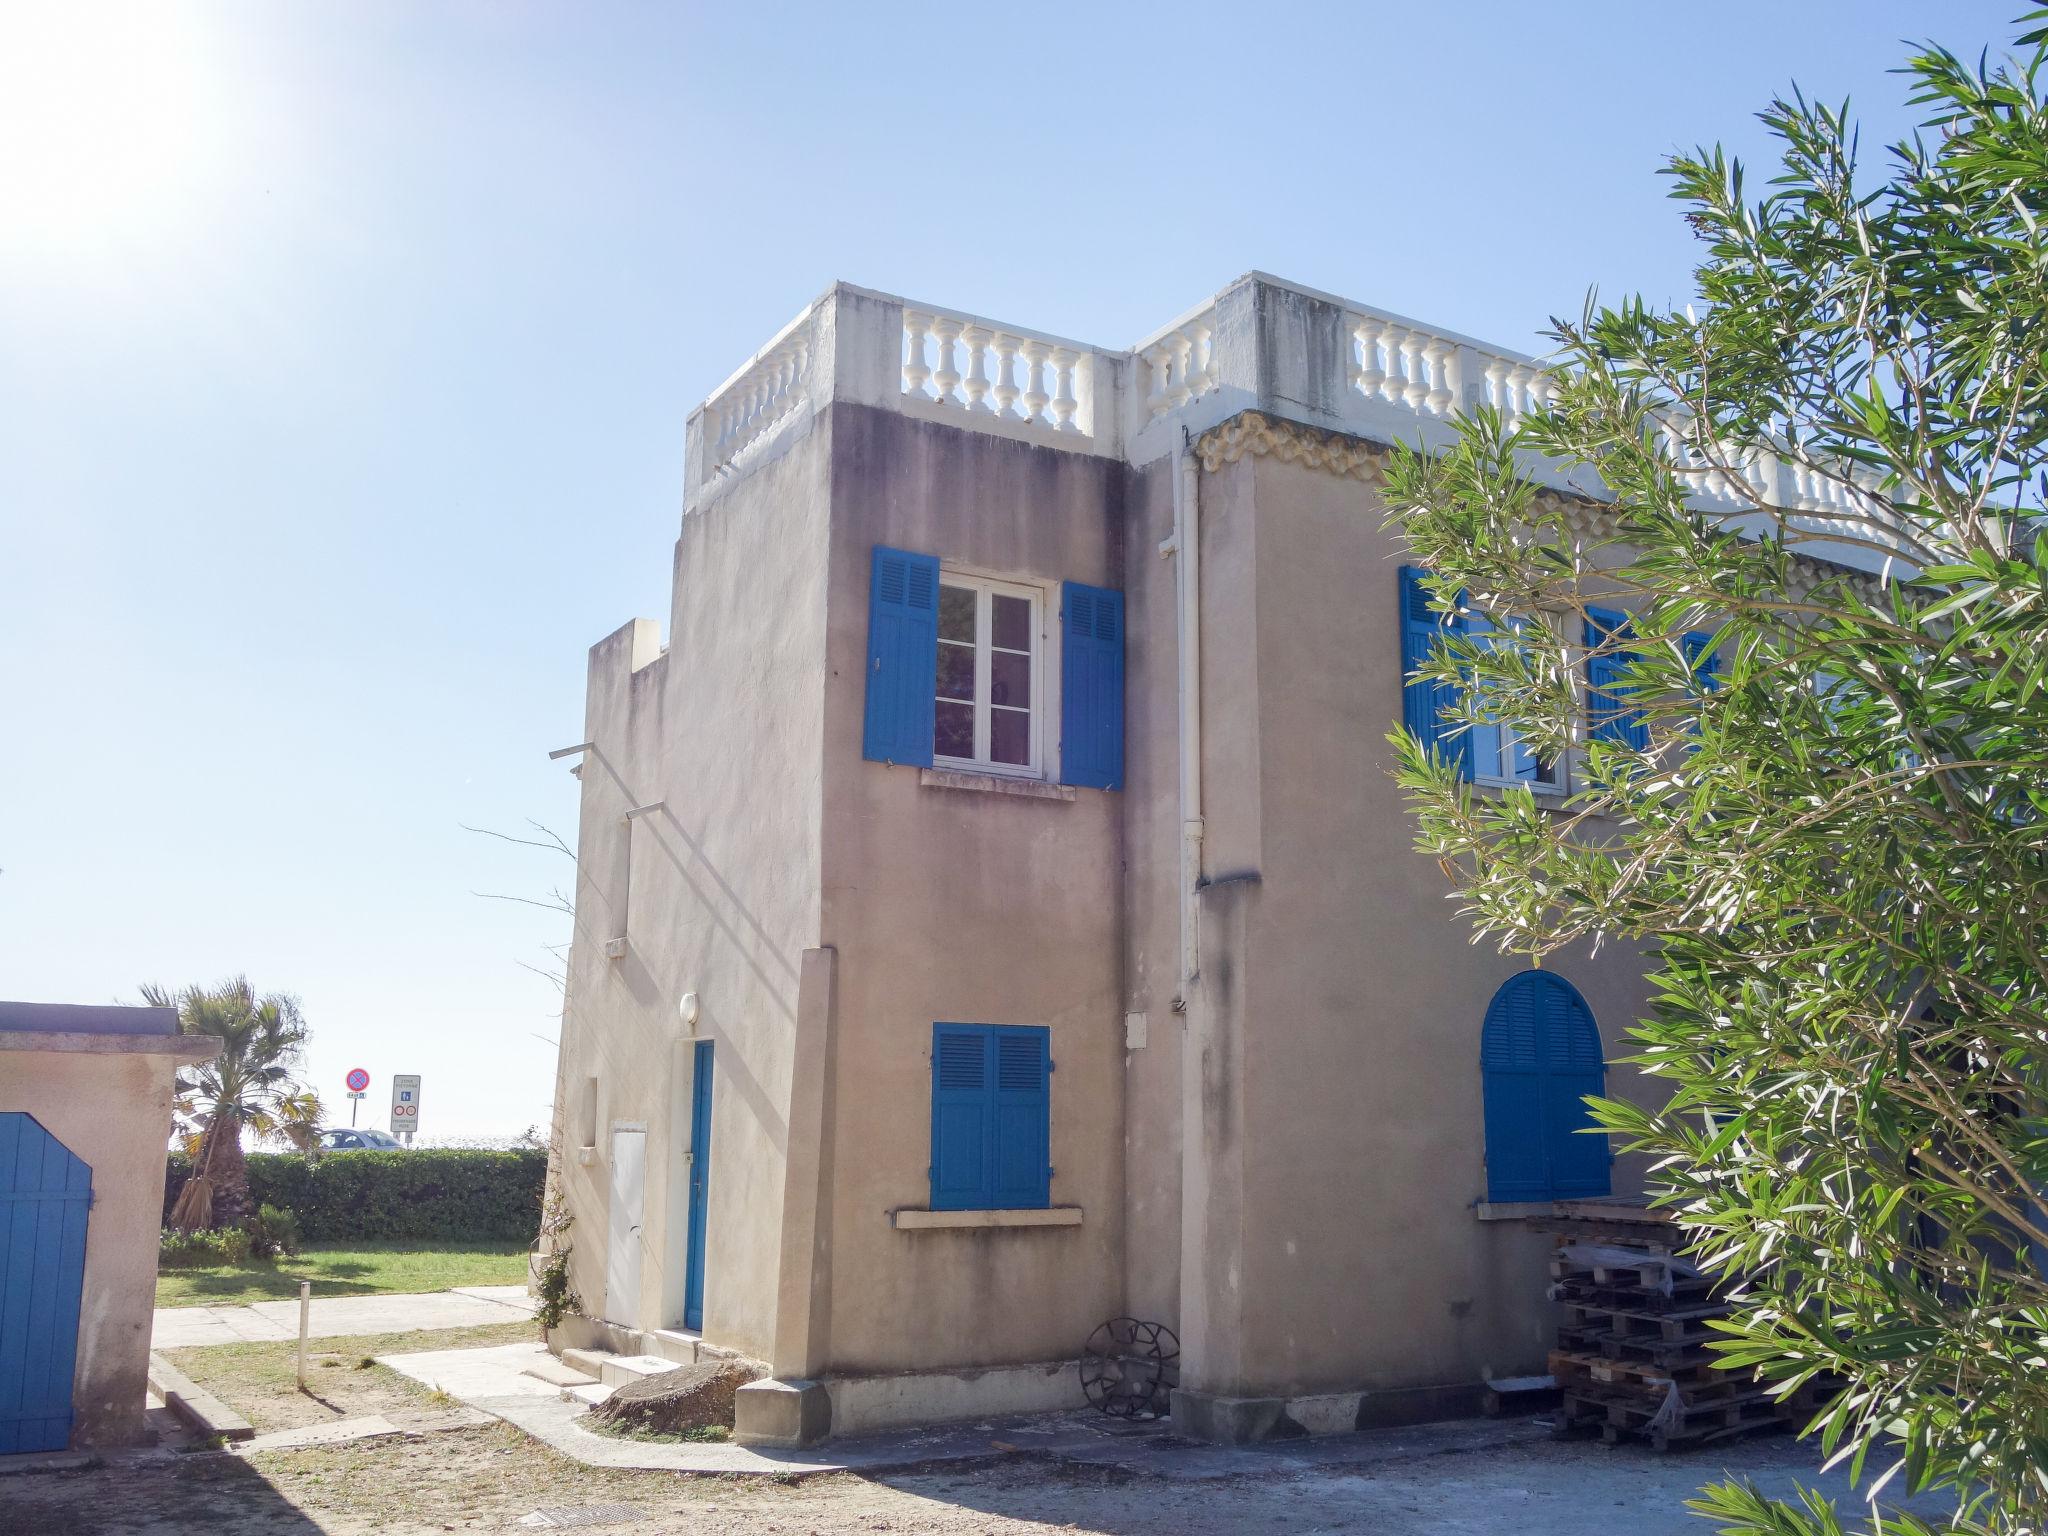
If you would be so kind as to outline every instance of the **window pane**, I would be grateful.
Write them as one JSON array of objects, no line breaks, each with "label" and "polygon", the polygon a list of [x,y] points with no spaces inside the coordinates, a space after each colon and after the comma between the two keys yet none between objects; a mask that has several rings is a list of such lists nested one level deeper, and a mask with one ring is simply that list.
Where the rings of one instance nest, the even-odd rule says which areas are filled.
[{"label": "window pane", "polygon": [[1030,704],[1030,656],[1010,652],[992,651],[990,657],[991,689],[990,698],[991,704],[1027,708]]},{"label": "window pane", "polygon": [[976,606],[977,592],[973,589],[942,584],[940,598],[939,635],[941,639],[955,640],[971,644],[975,641]]},{"label": "window pane", "polygon": [[972,701],[975,697],[975,649],[970,645],[959,645],[941,642],[938,649],[936,694],[940,697]]},{"label": "window pane", "polygon": [[1029,710],[994,708],[991,712],[991,760],[1003,764],[1024,765],[1029,763]]},{"label": "window pane", "polygon": [[974,757],[974,707],[970,704],[940,702],[935,705],[935,725],[934,750],[937,755],[970,759]]},{"label": "window pane", "polygon": [[1028,599],[998,594],[992,594],[991,637],[994,646],[1027,652],[1031,647],[1030,603]]}]

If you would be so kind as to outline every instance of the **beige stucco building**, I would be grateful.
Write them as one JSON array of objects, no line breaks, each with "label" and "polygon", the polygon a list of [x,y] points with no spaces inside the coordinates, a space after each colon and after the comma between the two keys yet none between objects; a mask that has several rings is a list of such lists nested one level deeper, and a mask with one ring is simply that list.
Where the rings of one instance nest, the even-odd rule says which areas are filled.
[{"label": "beige stucco building", "polygon": [[0,1002],[0,1454],[124,1445],[148,1440],[144,1415],[174,1073],[180,1064],[213,1058],[219,1039],[179,1034],[175,1009],[29,1004]]},{"label": "beige stucco building", "polygon": [[[1544,386],[1529,358],[1254,273],[1129,351],[1112,351],[841,285],[822,295],[690,417],[686,496],[665,649],[654,620],[635,620],[592,649],[581,772],[580,871],[559,1084],[575,1288],[614,1344],[687,1358],[698,1340],[762,1359],[775,1379],[742,1395],[741,1437],[785,1442],[889,1424],[1078,1403],[1075,1358],[1093,1328],[1120,1313],[1170,1324],[1182,1346],[1175,1418],[1187,1432],[1234,1440],[1468,1411],[1486,1378],[1541,1369],[1550,1327],[1542,1239],[1516,1219],[1555,1196],[1631,1190],[1639,1175],[1569,1129],[1645,996],[1635,955],[1566,955],[1543,980],[1472,942],[1389,777],[1388,729],[1404,715],[1404,553],[1375,489],[1387,443],[1443,441],[1460,405],[1528,409]],[[1476,777],[1570,777],[1497,742],[1467,758]]]}]

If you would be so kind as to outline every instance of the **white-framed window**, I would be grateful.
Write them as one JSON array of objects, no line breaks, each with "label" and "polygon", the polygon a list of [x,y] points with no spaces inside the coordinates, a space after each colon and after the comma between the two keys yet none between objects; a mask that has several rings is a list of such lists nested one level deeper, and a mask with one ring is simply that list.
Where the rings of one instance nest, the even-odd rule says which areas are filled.
[{"label": "white-framed window", "polygon": [[[1474,782],[1490,785],[1525,785],[1539,793],[1563,794],[1569,789],[1570,753],[1562,757],[1541,757],[1507,724],[1490,722],[1473,727],[1471,743]],[[1529,628],[1549,627],[1541,617],[1518,615],[1498,626],[1477,613],[1470,619],[1470,631],[1482,644],[1493,647],[1514,644],[1513,636]]]},{"label": "white-framed window", "polygon": [[934,725],[934,761],[950,765],[1034,777],[1042,774],[1044,757],[1044,593],[1034,586],[941,571]]}]

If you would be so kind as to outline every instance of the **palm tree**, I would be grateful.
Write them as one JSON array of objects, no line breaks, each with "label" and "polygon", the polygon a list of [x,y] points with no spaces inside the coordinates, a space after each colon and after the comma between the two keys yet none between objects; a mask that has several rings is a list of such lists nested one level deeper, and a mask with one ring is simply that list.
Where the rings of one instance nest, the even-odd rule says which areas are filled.
[{"label": "palm tree", "polygon": [[147,1003],[177,1009],[181,1033],[215,1036],[224,1042],[218,1057],[180,1071],[175,1082],[176,1106],[193,1157],[192,1172],[172,1212],[172,1222],[182,1230],[239,1225],[249,1214],[250,1202],[241,1132],[282,1140],[306,1152],[316,1147],[323,1110],[318,1096],[295,1076],[309,1031],[295,998],[284,994],[255,995],[245,976],[210,987],[191,986],[174,995],[158,985],[141,988]]}]

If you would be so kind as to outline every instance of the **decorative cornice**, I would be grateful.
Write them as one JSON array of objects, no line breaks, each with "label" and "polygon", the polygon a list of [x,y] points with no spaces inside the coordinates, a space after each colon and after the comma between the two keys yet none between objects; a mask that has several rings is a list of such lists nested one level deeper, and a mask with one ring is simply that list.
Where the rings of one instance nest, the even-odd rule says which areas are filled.
[{"label": "decorative cornice", "polygon": [[1271,417],[1249,409],[1202,433],[1195,445],[1204,470],[1211,473],[1246,456],[1266,455],[1367,483],[1378,483],[1390,450],[1384,445]]},{"label": "decorative cornice", "polygon": [[[1247,409],[1202,433],[1193,444],[1203,470],[1208,473],[1246,457],[1269,456],[1379,487],[1391,452],[1390,445],[1272,417]],[[1535,505],[1541,515],[1551,518],[1573,538],[1593,544],[1616,538],[1615,517],[1611,505],[1591,496],[1545,488],[1535,492]],[[1791,561],[1791,595],[1799,599],[1824,582],[1845,584],[1870,597],[1882,589],[1875,576],[1796,552]]]}]

